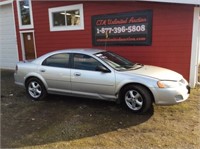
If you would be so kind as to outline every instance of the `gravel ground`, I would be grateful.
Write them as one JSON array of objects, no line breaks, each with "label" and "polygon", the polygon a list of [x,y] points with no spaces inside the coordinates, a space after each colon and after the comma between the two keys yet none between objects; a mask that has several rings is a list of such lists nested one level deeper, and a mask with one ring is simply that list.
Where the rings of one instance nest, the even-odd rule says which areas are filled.
[{"label": "gravel ground", "polygon": [[1,148],[53,148],[104,148],[128,148],[141,149],[139,148],[150,149],[176,148],[185,149],[199,149],[200,147],[200,86],[192,90],[190,98],[185,102],[178,105],[162,107],[160,106],[154,106],[154,110],[145,115],[136,115],[122,108],[118,105],[112,102],[75,98],[64,96],[49,95],[44,101],[35,102],[29,99],[26,95],[24,89],[19,87],[14,84],[13,71],[1,70]]}]

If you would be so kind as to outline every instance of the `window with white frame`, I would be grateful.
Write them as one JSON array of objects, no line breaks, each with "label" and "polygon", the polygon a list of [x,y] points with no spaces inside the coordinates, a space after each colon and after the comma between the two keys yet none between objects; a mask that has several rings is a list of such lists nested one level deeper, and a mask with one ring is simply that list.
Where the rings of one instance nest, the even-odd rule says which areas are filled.
[{"label": "window with white frame", "polygon": [[49,8],[49,17],[50,31],[59,31],[76,30],[83,30],[84,28],[84,19],[83,10],[83,6],[82,4],[79,4],[75,5],[65,6],[61,7]]},{"label": "window with white frame", "polygon": [[18,13],[19,27],[21,29],[26,29],[33,28],[33,22],[32,9],[31,0],[17,0],[17,9]]}]

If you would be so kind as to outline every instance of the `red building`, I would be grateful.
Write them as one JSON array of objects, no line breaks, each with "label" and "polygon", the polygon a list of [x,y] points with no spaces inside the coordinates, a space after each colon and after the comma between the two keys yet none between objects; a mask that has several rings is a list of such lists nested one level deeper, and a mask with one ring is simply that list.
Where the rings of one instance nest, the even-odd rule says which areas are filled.
[{"label": "red building", "polygon": [[[134,1],[122,2],[124,1],[40,1],[18,0],[13,2],[16,30],[19,60],[30,59],[38,57],[48,52],[60,49],[77,48],[99,48],[113,51],[133,61],[146,64],[159,66],[171,69],[180,73],[189,81],[192,86],[197,82],[197,75],[199,60],[199,45],[200,33],[199,29],[200,23],[200,8],[197,1],[189,1],[183,0],[182,2],[176,1],[176,3],[168,3],[169,1],[156,2]],[[130,21],[131,17],[135,19],[134,21]]]}]

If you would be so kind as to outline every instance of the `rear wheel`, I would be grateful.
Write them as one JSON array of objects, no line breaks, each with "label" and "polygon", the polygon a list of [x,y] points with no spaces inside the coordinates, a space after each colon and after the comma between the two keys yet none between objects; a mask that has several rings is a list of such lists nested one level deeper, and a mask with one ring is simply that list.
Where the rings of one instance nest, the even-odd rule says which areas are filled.
[{"label": "rear wheel", "polygon": [[128,108],[130,110],[135,113],[145,113],[152,108],[152,97],[148,90],[144,87],[140,85],[130,85],[126,87],[125,87],[122,92],[122,97],[121,97],[123,102],[122,102],[124,106]]},{"label": "rear wheel", "polygon": [[32,78],[28,80],[26,84],[26,91],[29,96],[30,97],[34,100],[42,100],[47,94],[46,90],[43,84],[39,79],[35,78]]}]

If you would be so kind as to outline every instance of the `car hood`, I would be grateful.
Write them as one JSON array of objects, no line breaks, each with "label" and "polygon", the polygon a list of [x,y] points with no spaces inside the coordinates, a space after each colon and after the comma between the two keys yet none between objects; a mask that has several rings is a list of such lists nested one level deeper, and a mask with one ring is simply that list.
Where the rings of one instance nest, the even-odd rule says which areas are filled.
[{"label": "car hood", "polygon": [[[155,78],[161,80],[181,80],[183,78],[182,75],[176,72],[165,68],[154,66],[146,65],[142,66],[142,67],[138,65],[135,70],[127,71],[127,73],[131,74],[135,74],[142,75]],[[138,66],[138,70],[137,68]]]}]

